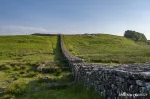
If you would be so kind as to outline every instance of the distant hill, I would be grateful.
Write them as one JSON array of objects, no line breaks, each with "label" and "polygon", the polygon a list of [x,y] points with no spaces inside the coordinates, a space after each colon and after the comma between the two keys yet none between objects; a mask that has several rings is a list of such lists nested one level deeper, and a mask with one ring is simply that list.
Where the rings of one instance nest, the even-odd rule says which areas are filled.
[{"label": "distant hill", "polygon": [[47,34],[39,33],[35,33],[30,35],[42,36],[56,36],[60,34]]}]

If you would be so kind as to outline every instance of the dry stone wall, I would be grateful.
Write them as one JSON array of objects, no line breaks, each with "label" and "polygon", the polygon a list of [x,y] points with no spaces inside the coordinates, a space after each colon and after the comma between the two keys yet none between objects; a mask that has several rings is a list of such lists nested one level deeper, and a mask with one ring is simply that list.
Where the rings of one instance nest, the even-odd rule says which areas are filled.
[{"label": "dry stone wall", "polygon": [[100,94],[105,96],[106,99],[150,99],[150,63],[136,64],[126,64],[118,66],[108,66],[97,64],[87,64],[81,59],[72,55],[65,47],[64,43],[63,42],[63,37],[64,36],[60,35],[60,41],[62,52],[64,56],[67,60],[72,69],[73,77],[74,75],[75,81],[76,81],[84,84],[85,86],[94,88],[96,92]]}]

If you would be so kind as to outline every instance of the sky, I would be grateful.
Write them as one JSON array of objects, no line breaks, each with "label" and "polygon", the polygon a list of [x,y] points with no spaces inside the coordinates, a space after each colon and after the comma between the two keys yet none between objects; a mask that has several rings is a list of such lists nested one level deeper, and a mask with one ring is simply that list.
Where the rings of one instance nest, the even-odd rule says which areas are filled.
[{"label": "sky", "polygon": [[104,33],[109,34],[120,35],[122,36],[126,30],[133,30],[139,32],[144,33],[149,40],[150,38],[150,0],[0,0],[0,35],[8,35],[25,34],[29,34],[37,32],[44,33],[62,33],[66,34],[93,33]]}]

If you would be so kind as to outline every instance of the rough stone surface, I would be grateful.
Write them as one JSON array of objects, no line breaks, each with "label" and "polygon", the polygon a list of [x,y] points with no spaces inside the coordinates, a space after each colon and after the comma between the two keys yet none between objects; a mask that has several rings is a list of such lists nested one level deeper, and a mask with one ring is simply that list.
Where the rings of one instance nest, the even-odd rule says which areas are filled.
[{"label": "rough stone surface", "polygon": [[105,96],[106,99],[150,99],[150,63],[136,64],[125,64],[118,66],[108,66],[97,64],[85,64],[83,60],[79,58],[74,56],[68,51],[66,49],[62,39],[62,35],[60,35],[60,41],[62,52],[64,56],[68,62],[72,69],[72,72],[75,79],[75,81],[82,83],[86,86],[89,87],[93,87],[97,93],[98,93]]}]

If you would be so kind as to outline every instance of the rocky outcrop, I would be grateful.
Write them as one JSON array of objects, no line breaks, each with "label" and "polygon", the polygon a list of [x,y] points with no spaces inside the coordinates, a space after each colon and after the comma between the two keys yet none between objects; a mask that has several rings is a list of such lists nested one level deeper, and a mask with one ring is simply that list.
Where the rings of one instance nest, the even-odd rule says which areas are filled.
[{"label": "rocky outcrop", "polygon": [[72,69],[72,71],[75,81],[77,81],[84,84],[85,86],[89,87],[93,87],[97,93],[104,95],[106,99],[150,99],[150,63],[136,64],[126,64],[118,66],[110,66],[95,64],[87,64],[81,59],[72,55],[65,47],[64,43],[63,42],[63,37],[64,36],[60,35],[60,41],[62,52],[64,56],[68,62]]}]

